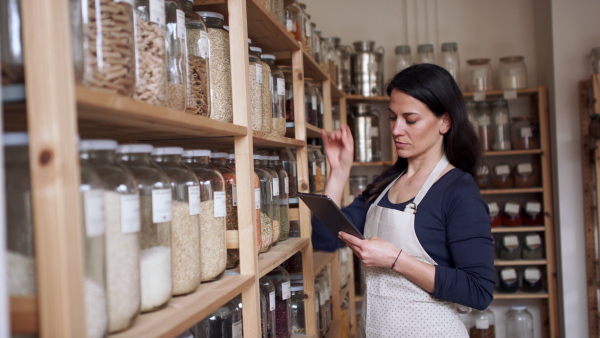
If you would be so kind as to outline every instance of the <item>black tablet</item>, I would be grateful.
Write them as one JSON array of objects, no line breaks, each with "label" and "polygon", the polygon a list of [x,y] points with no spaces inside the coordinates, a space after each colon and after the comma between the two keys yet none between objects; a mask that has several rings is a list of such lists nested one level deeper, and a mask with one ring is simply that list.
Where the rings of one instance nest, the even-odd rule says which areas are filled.
[{"label": "black tablet", "polygon": [[338,232],[343,231],[361,239],[365,239],[361,233],[343,213],[339,207],[333,202],[329,196],[323,195],[303,193],[298,193],[299,197],[317,217],[332,234],[342,243],[345,243],[340,239],[338,237]]}]

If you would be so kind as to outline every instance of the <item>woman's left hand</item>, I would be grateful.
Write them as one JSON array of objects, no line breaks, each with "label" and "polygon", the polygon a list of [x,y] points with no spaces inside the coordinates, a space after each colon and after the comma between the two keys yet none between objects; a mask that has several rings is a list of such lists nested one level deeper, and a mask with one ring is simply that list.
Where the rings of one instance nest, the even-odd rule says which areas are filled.
[{"label": "woman's left hand", "polygon": [[390,268],[398,256],[400,249],[396,248],[393,244],[376,236],[363,240],[344,232],[339,232],[338,237],[344,241],[347,245],[362,261],[366,266]]}]

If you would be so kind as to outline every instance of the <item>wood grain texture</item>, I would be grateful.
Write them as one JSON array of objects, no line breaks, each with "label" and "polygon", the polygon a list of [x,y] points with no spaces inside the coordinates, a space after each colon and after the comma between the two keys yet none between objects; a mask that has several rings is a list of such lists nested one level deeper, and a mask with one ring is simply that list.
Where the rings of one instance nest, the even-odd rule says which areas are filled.
[{"label": "wood grain texture", "polygon": [[269,272],[295,254],[306,247],[310,241],[308,238],[289,238],[283,242],[279,242],[267,252],[262,254],[258,258],[258,274],[259,278],[262,277]]},{"label": "wood grain texture", "polygon": [[10,322],[11,332],[14,334],[34,334],[38,332],[38,312],[37,297],[10,297],[10,302],[9,306],[10,310]]}]

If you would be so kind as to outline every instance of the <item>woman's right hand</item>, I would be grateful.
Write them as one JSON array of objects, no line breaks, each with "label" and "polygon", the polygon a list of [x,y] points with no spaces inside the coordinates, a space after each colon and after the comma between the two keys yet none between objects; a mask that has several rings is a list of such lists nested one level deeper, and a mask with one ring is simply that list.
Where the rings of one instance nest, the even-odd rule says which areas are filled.
[{"label": "woman's right hand", "polygon": [[349,175],[353,163],[354,153],[354,145],[352,136],[349,126],[343,124],[340,129],[328,134],[323,130],[322,134],[322,138],[327,159],[329,162],[332,176],[336,176],[340,175],[345,176]]}]

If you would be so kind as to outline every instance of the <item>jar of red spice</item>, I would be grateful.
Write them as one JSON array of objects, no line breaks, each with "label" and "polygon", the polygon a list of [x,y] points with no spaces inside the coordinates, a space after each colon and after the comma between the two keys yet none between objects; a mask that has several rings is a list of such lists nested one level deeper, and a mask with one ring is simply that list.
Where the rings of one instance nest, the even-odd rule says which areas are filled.
[{"label": "jar of red spice", "polygon": [[530,201],[525,204],[525,208],[523,216],[523,225],[534,226],[543,225],[543,215],[541,211],[541,203],[537,201]]},{"label": "jar of red spice", "polygon": [[522,225],[521,208],[519,204],[515,202],[507,202],[504,207],[504,211],[502,219],[503,219],[503,225],[510,226],[518,226]]},{"label": "jar of red spice", "polygon": [[476,176],[476,182],[478,186],[479,189],[486,189],[491,188],[492,182],[492,177],[490,169],[488,165],[482,165],[478,170]]},{"label": "jar of red spice", "polygon": [[497,202],[492,202],[487,204],[489,205],[488,206],[490,214],[491,226],[493,227],[497,227],[501,225],[502,223],[502,214]]},{"label": "jar of red spice", "polygon": [[539,149],[539,139],[538,126],[531,117],[514,117],[512,122],[511,129],[511,143],[512,147],[516,150],[535,149]]},{"label": "jar of red spice", "polygon": [[514,187],[514,181],[510,165],[506,164],[499,164],[494,167],[492,179],[492,187],[499,189],[506,189]]},{"label": "jar of red spice", "polygon": [[516,173],[514,179],[515,187],[520,188],[530,188],[536,185],[537,181],[537,174],[534,172],[532,163],[528,162],[524,162],[517,165],[515,169]]}]

